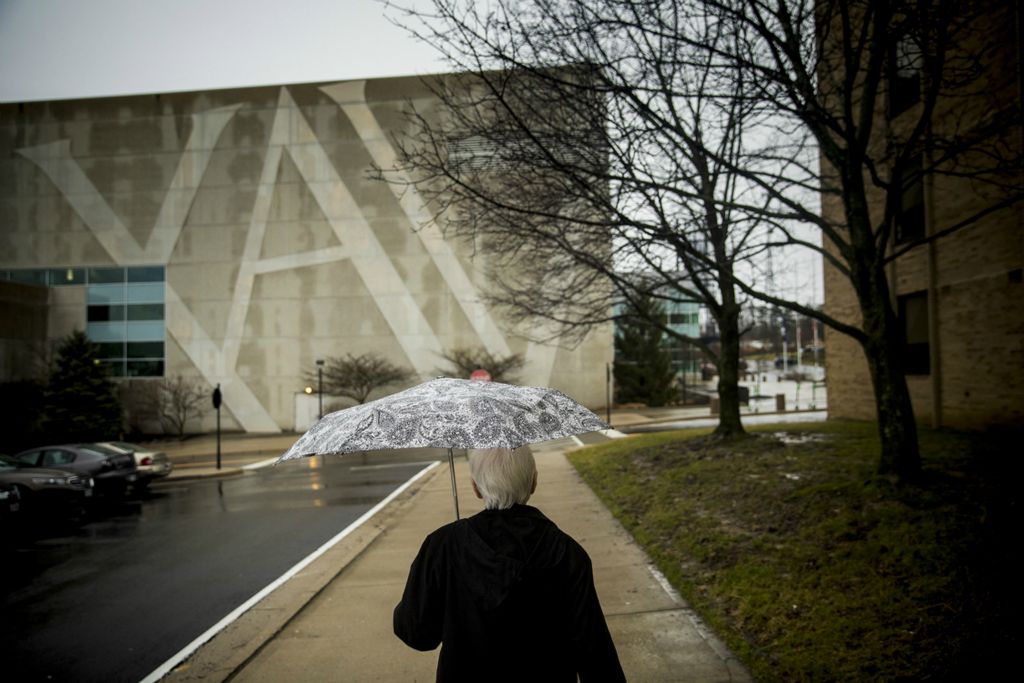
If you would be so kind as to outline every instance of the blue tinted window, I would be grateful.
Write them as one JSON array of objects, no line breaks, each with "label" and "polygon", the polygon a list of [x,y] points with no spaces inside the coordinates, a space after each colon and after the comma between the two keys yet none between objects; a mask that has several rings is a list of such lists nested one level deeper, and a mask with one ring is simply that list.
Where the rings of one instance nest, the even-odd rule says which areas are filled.
[{"label": "blue tinted window", "polygon": [[113,283],[125,282],[125,269],[120,267],[109,267],[105,268],[88,268],[88,280],[90,284]]},{"label": "blue tinted window", "polygon": [[157,303],[162,304],[164,301],[164,286],[162,282],[160,283],[128,284],[126,289],[128,303]]},{"label": "blue tinted window", "polygon": [[87,302],[89,305],[100,304],[124,304],[127,296],[124,284],[106,284],[96,285],[90,284],[87,289]]},{"label": "blue tinted window", "polygon": [[129,321],[138,320],[164,320],[164,307],[162,303],[160,304],[134,304],[127,306],[127,318]]},{"label": "blue tinted window", "polygon": [[151,267],[131,267],[127,269],[127,280],[129,283],[138,282],[164,282],[164,267],[160,266],[153,266]]},{"label": "blue tinted window", "polygon": [[15,282],[26,284],[47,285],[47,271],[42,269],[28,269],[24,270],[10,270],[10,279]]}]

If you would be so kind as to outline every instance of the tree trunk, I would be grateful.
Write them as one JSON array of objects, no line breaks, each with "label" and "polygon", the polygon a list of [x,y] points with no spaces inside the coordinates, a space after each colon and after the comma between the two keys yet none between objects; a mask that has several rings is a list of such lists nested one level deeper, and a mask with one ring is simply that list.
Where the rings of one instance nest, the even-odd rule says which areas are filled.
[{"label": "tree trunk", "polygon": [[739,305],[731,304],[722,307],[722,313],[718,322],[720,333],[720,351],[717,364],[719,377],[718,388],[720,410],[718,426],[715,431],[717,435],[725,437],[742,436],[745,432],[740,419],[740,407],[738,386],[739,374],[739,349],[740,345],[739,322]]},{"label": "tree trunk", "polygon": [[861,307],[864,317],[863,329],[865,336],[862,346],[867,359],[873,387],[881,448],[878,470],[880,474],[894,474],[902,481],[913,479],[920,472],[920,457],[916,422],[904,371],[903,355],[904,335],[899,321],[889,301],[888,287],[883,274],[873,279],[874,285],[861,293]]}]

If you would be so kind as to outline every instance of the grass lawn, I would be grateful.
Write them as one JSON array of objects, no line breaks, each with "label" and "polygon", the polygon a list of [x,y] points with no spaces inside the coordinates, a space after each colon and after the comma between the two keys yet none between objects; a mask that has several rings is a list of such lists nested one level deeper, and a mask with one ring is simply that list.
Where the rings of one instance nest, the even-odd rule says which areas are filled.
[{"label": "grass lawn", "polygon": [[1013,556],[1021,534],[1017,525],[1021,433],[983,434],[921,429],[924,472],[919,483],[902,486],[874,474],[878,451],[877,429],[873,423],[832,422],[769,426],[752,431],[752,437],[728,443],[709,437],[709,431],[689,430],[632,437],[571,453],[571,462],[682,595],[751,670],[757,681],[908,680],[987,680],[1016,653],[1018,573]]}]

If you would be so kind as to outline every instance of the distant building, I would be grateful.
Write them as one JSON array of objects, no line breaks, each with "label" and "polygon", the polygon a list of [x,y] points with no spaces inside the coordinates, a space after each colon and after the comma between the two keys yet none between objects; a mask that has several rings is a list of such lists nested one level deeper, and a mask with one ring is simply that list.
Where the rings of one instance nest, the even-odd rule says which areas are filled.
[{"label": "distant building", "polygon": [[[700,339],[700,304],[693,302],[671,302],[666,305],[666,317],[667,325],[677,333],[695,339]],[[689,374],[699,373],[702,357],[702,353],[698,348],[675,337],[666,335],[664,344],[671,356],[673,367],[676,371]]]},{"label": "distant building", "polygon": [[[1018,201],[1017,209],[995,211],[967,228],[914,248],[890,262],[888,281],[905,336],[904,361],[916,417],[927,424],[979,429],[992,424],[1020,423],[1024,418],[1024,216]],[[993,206],[1004,197],[979,192],[969,177],[931,177],[906,191],[894,226],[896,249]],[[875,407],[867,365],[860,345],[848,337],[827,328],[826,333],[829,415],[835,417],[875,419]],[[982,30],[998,35],[998,51],[988,56],[990,70],[980,92],[999,87],[1009,94],[1002,99],[1017,109],[1016,128],[1005,137],[1019,151],[1024,132],[1019,115],[1021,102],[1019,8],[997,3]],[[897,130],[920,111],[921,76],[910,59],[899,62],[891,72],[889,94],[878,103],[878,125],[881,130]],[[860,312],[849,282],[825,261],[825,311],[840,320],[857,322]],[[981,126],[994,118],[988,100],[965,95],[954,102],[939,102],[932,125],[944,126],[943,114],[955,107],[957,123],[965,122],[964,113]],[[1024,184],[1018,168],[1015,180],[1018,193]],[[826,202],[825,213],[839,208]]]},{"label": "distant building", "polygon": [[[701,338],[701,305],[693,301],[663,301],[665,325],[678,334],[695,339]],[[697,347],[669,334],[662,334],[662,345],[670,354],[672,365],[675,372],[698,373],[701,365],[702,353]],[[624,304],[616,304],[616,314],[621,314],[625,309]]]},{"label": "distant building", "polygon": [[429,90],[420,78],[395,78],[124,97],[0,105],[0,382],[25,373],[35,342],[52,341],[78,327],[97,343],[114,376],[124,381],[184,375],[222,386],[225,428],[257,432],[302,429],[315,417],[316,397],[302,392],[318,358],[374,351],[426,379],[445,365],[440,353],[459,347],[483,347],[496,356],[519,352],[527,358],[522,383],[554,386],[593,406],[604,405],[604,367],[612,356],[612,326],[601,327],[574,349],[530,342],[480,299],[487,282],[487,256],[444,238],[415,189],[369,179],[373,167],[390,168],[395,161],[394,136],[401,137],[409,124],[401,112],[410,100],[436,113]]}]

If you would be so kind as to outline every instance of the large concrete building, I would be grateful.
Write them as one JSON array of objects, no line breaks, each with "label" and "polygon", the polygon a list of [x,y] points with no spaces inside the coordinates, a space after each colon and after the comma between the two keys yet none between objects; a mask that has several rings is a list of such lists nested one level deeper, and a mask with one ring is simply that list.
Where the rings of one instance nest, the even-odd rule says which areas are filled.
[{"label": "large concrete building", "polygon": [[[410,102],[429,116],[438,108],[421,78],[398,78],[123,97],[0,105],[0,276],[3,286],[2,380],[17,379],[33,340],[44,334],[51,341],[77,328],[98,343],[116,378],[196,377],[223,390],[225,427],[256,432],[302,429],[316,416],[316,398],[302,392],[318,358],[375,351],[426,380],[444,367],[443,351],[480,346],[495,355],[522,353],[527,361],[520,382],[557,387],[592,407],[604,404],[605,364],[612,359],[612,327],[600,328],[574,349],[529,342],[530,329],[512,327],[481,300],[488,280],[487,254],[445,238],[424,201],[412,186],[370,179],[372,168],[393,168],[397,156],[392,140],[408,132],[403,110]],[[15,320],[30,320],[31,334]]]},{"label": "large concrete building", "polygon": [[[1024,418],[1024,214],[1020,196],[1024,182],[1019,166],[1005,174],[1003,188],[973,180],[970,173],[930,174],[903,193],[889,250],[888,282],[905,337],[904,364],[916,418],[929,425],[979,429],[996,424],[1020,424]],[[1021,79],[1020,10],[1010,3],[994,4],[994,11],[976,17],[976,29],[996,46],[985,55],[984,72],[961,92],[938,101],[929,123],[933,135],[939,139],[968,134],[1003,118],[1014,122],[1004,129],[1002,153],[1020,159],[1024,130],[1020,116],[1024,85]],[[830,329],[826,331],[829,416],[860,419],[875,419],[875,405],[867,364],[860,346],[850,338]],[[923,78],[912,58],[891,72],[887,96],[877,98],[878,147],[904,135],[920,119]],[[825,311],[840,320],[859,325],[861,311],[848,279],[825,263]],[[824,201],[825,214],[842,215],[839,199]],[[930,166],[938,153],[926,148],[916,164]],[[874,208],[879,219],[884,209],[884,196],[876,189]],[[937,234],[980,214],[969,226],[941,236]],[[949,60],[964,59],[953,46]],[[934,241],[913,246],[916,241],[934,235]]]}]

